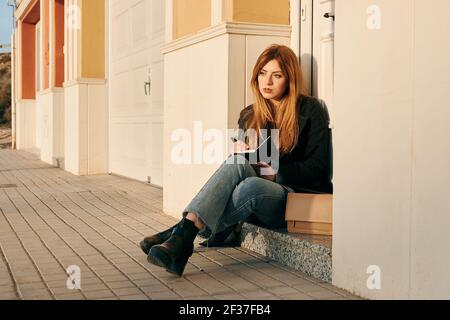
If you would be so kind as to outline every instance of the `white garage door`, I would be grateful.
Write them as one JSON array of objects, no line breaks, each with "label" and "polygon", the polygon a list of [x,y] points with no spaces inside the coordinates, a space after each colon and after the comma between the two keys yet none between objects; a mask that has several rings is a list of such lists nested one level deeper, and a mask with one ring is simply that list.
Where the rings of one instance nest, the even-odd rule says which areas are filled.
[{"label": "white garage door", "polygon": [[162,186],[163,132],[163,58],[160,52],[160,48],[163,43],[165,34],[164,10],[164,0],[111,0],[109,11],[110,49],[109,68],[110,146],[110,172],[116,174],[151,183],[158,186]]}]

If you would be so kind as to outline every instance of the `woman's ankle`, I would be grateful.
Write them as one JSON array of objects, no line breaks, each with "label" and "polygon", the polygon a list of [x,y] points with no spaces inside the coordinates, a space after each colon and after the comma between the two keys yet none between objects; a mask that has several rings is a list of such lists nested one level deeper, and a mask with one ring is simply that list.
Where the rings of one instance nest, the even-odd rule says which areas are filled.
[{"label": "woman's ankle", "polygon": [[196,213],[188,213],[185,218],[193,222],[194,222],[195,226],[200,230],[202,230],[205,226],[205,225],[201,220]]}]

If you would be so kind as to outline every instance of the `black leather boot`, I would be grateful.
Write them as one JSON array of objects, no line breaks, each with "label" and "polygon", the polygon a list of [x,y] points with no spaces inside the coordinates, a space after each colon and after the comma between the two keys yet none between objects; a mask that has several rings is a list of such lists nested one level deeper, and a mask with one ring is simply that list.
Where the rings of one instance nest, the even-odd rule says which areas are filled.
[{"label": "black leather boot", "polygon": [[158,245],[163,243],[164,242],[169,239],[173,231],[178,224],[177,224],[164,231],[154,235],[146,237],[140,242],[140,246],[143,251],[147,256],[150,250],[154,245]]},{"label": "black leather boot", "polygon": [[162,244],[153,246],[150,250],[147,260],[153,264],[165,268],[169,272],[173,273],[181,277],[183,273],[188,260],[193,252],[194,246],[193,242],[199,230],[192,221],[184,218],[174,230],[170,238]]}]

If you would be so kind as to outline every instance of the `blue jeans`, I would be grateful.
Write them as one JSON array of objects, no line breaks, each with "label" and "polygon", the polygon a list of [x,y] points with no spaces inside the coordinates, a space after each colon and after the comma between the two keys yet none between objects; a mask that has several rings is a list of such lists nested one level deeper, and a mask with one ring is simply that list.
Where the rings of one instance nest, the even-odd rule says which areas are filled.
[{"label": "blue jeans", "polygon": [[183,212],[183,216],[190,212],[196,213],[199,217],[212,232],[214,234],[221,231],[244,220],[253,215],[261,222],[271,227],[280,227],[285,226],[285,221],[284,217],[287,195],[290,190],[281,185],[282,177],[278,175],[277,182],[273,182],[266,179],[261,178],[255,170],[245,158],[239,155],[231,155],[228,160],[224,162],[203,187],[186,208]]}]

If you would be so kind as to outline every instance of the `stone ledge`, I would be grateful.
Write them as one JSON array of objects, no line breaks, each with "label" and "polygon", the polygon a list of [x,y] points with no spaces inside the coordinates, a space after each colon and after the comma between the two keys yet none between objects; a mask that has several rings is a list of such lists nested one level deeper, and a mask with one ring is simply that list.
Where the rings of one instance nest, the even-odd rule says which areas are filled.
[{"label": "stone ledge", "polygon": [[241,247],[245,248],[272,259],[285,265],[305,273],[310,276],[331,284],[332,276],[332,236],[318,236],[288,233],[285,229],[270,229],[247,223],[244,223],[241,234]]}]

